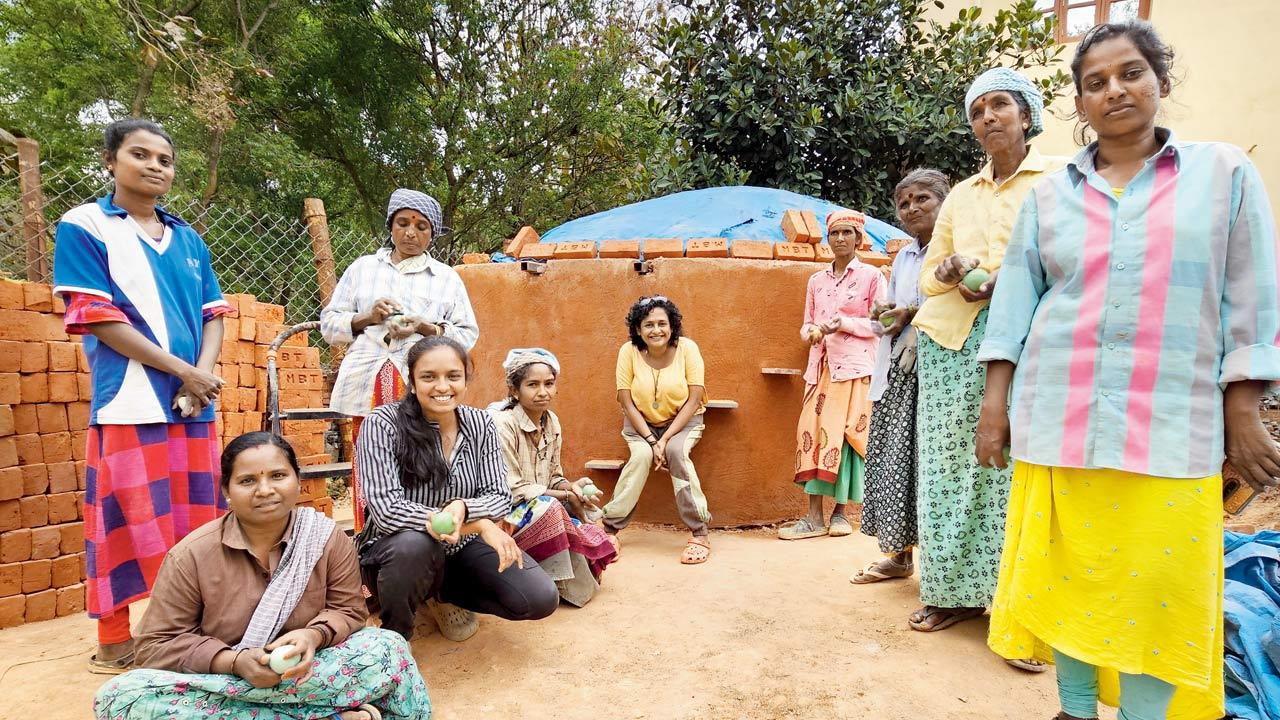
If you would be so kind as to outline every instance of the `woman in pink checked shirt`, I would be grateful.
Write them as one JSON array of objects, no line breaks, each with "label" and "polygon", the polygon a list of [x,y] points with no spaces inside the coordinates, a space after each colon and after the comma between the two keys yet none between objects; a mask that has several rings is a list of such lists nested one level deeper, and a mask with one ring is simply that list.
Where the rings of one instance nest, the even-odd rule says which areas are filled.
[{"label": "woman in pink checked shirt", "polygon": [[[809,515],[778,530],[781,540],[802,539],[826,535],[845,536],[854,532],[843,511],[848,502],[861,502],[871,405],[870,389],[879,338],[870,316],[872,308],[885,300],[885,278],[876,268],[858,261],[854,252],[865,236],[863,213],[842,209],[827,217],[828,241],[835,257],[833,264],[814,274],[809,280],[801,335],[811,346],[805,377],[806,389],[797,434],[795,482],[809,495]],[[835,504],[829,527],[823,521],[823,497],[831,497]]]}]

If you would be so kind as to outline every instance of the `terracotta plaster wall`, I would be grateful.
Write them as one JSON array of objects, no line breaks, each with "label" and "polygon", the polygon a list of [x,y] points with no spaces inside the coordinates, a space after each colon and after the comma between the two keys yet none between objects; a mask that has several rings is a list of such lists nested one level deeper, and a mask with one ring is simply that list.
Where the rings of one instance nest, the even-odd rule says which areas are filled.
[{"label": "terracotta plaster wall", "polygon": [[[625,459],[628,451],[620,435],[621,417],[614,386],[616,352],[627,337],[624,316],[631,303],[644,294],[663,294],[675,301],[683,314],[685,335],[696,340],[704,355],[709,398],[738,401],[738,409],[707,409],[705,436],[692,454],[717,527],[770,523],[799,516],[808,503],[792,481],[795,462],[794,435],[805,385],[799,376],[762,375],[761,367],[803,368],[808,350],[799,337],[807,278],[820,267],[812,263],[729,259],[656,259],[648,275],[637,274],[629,260],[596,259],[551,261],[542,275],[529,274],[513,263],[458,267],[480,322],[480,338],[473,354],[477,372],[468,393],[468,404],[483,405],[506,394],[501,363],[510,347],[544,346],[556,354],[563,365],[555,408],[564,428],[564,471],[572,478],[587,474],[609,494],[617,481],[617,471],[584,471],[589,459]],[[641,522],[678,523],[668,474],[652,472],[634,519]]]}]

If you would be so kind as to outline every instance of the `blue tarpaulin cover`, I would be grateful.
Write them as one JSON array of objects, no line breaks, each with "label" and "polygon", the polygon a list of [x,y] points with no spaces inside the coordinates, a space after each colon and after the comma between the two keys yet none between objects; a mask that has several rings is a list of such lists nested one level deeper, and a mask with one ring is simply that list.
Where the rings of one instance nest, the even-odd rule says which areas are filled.
[{"label": "blue tarpaulin cover", "polygon": [[[780,226],[784,210],[813,210],[825,235],[825,217],[841,206],[816,198],[783,190],[748,186],[731,186],[687,191],[627,205],[569,221],[541,235],[542,241],[549,243],[650,238],[714,238],[760,240],[786,242]],[[902,230],[868,216],[866,228],[876,250],[883,252],[888,239],[908,237]]]},{"label": "blue tarpaulin cover", "polygon": [[1280,720],[1280,586],[1280,532],[1264,531],[1254,535],[1242,535],[1227,531],[1225,535],[1225,684],[1226,708],[1230,717],[1246,720]]}]

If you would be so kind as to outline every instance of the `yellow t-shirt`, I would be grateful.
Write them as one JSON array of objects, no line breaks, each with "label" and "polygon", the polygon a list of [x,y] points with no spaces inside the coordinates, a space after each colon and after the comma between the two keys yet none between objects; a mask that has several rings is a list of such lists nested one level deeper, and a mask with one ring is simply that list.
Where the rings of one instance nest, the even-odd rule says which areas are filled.
[{"label": "yellow t-shirt", "polygon": [[[705,386],[703,359],[696,343],[686,336],[678,340],[675,357],[668,367],[658,370],[647,365],[641,352],[629,341],[620,346],[616,367],[616,390],[630,390],[634,403],[648,422],[655,426],[665,426],[676,416],[689,397],[689,386]],[[706,395],[704,391],[698,414],[705,412]]]}]

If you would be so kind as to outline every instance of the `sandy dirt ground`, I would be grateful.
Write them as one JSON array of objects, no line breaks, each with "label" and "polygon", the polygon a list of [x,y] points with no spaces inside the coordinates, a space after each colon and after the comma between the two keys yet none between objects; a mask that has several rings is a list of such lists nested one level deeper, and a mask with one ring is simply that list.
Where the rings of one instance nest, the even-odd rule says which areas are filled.
[{"label": "sandy dirt ground", "polygon": [[[766,530],[714,532],[712,559],[704,566],[682,567],[676,561],[685,536],[670,529],[643,527],[624,532],[624,558],[606,572],[603,590],[585,609],[566,606],[543,622],[520,624],[482,617],[479,634],[459,645],[431,632],[414,640],[414,654],[428,682],[437,720],[496,718],[619,719],[791,719],[964,720],[1048,718],[1057,710],[1052,673],[1029,675],[1009,667],[984,648],[985,621],[971,621],[932,636],[909,631],[904,619],[917,606],[915,580],[856,587],[846,581],[851,571],[878,557],[873,540],[860,535],[782,543]],[[93,623],[83,615],[0,631],[0,718],[82,719],[90,717],[91,697],[105,678],[87,673],[83,664],[93,644]]]}]

